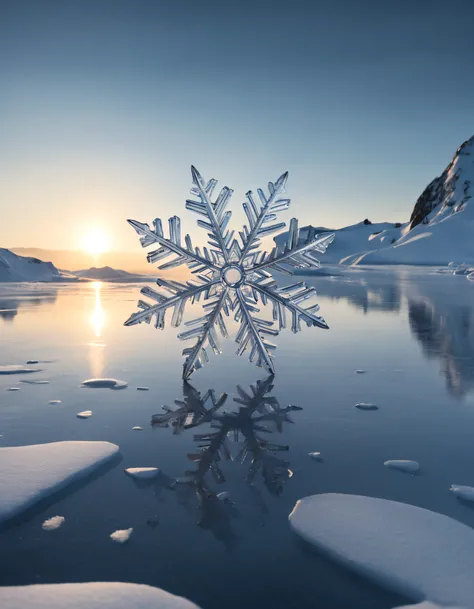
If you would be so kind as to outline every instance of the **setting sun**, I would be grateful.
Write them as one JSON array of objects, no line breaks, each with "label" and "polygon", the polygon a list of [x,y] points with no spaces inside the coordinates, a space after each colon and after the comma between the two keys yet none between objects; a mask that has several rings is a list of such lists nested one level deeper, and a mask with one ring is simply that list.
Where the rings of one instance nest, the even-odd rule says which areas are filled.
[{"label": "setting sun", "polygon": [[82,248],[87,252],[95,256],[99,255],[108,251],[109,247],[109,241],[108,237],[102,230],[97,228],[93,228],[88,231],[84,236],[82,240]]}]

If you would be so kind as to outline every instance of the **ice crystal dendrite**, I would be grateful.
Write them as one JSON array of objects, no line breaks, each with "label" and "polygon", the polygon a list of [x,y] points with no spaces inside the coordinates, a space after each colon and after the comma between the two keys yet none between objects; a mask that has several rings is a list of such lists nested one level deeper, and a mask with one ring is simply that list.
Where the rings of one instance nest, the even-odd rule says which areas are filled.
[{"label": "ice crystal dendrite", "polygon": [[[217,183],[214,178],[206,182],[195,168],[191,167],[193,183],[191,193],[194,198],[186,201],[186,208],[200,216],[196,224],[208,232],[208,247],[194,247],[190,236],[186,234],[183,245],[179,216],[169,218],[169,238],[165,237],[160,219],[154,219],[152,230],[149,225],[133,220],[128,220],[138,234],[143,248],[157,243],[158,247],[147,255],[148,262],[153,263],[172,258],[159,265],[158,269],[168,269],[185,265],[196,277],[184,282],[161,278],[157,279],[158,291],[146,286],[140,292],[153,302],[138,301],[138,310],[125,322],[127,326],[154,320],[156,329],[164,329],[166,311],[172,307],[172,325],[177,327],[181,325],[186,304],[202,301],[205,315],[184,323],[190,328],[178,335],[181,340],[196,340],[194,345],[184,349],[183,379],[187,378],[208,361],[207,347],[219,354],[217,334],[228,337],[224,317],[232,314],[239,327],[236,338],[238,355],[250,350],[249,359],[273,375],[274,367],[272,359],[276,346],[269,341],[268,337],[277,336],[286,325],[288,313],[291,317],[291,328],[296,334],[301,328],[301,322],[327,330],[326,321],[317,314],[319,306],[311,301],[317,292],[302,281],[284,287],[278,286],[271,274],[272,270],[291,275],[295,269],[308,269],[320,267],[315,253],[323,254],[334,238],[333,232],[301,238],[297,219],[293,218],[283,246],[266,251],[261,249],[261,239],[285,228],[286,223],[277,221],[277,215],[289,208],[290,200],[284,196],[288,173],[281,175],[276,182],[268,184],[268,195],[258,188],[258,201],[250,190],[243,205],[248,221],[237,239],[228,227],[231,214],[226,208],[233,191],[225,186],[213,201],[213,193]],[[269,304],[273,307],[272,321],[260,316],[260,307]]]}]

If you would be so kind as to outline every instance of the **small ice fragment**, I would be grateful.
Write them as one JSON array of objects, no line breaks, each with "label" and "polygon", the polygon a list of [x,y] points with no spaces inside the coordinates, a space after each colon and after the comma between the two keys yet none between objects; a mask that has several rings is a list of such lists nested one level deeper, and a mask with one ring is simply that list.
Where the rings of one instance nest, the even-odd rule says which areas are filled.
[{"label": "small ice fragment", "polygon": [[22,365],[0,365],[0,375],[20,374],[29,373],[39,372],[39,369],[35,369],[27,368]]},{"label": "small ice fragment", "polygon": [[42,523],[42,526],[43,530],[47,530],[48,531],[57,529],[64,523],[65,519],[63,516],[55,516],[51,518],[46,520]]},{"label": "small ice fragment", "polygon": [[61,404],[63,402],[60,400],[50,400],[48,403],[48,404],[53,405]]},{"label": "small ice fragment", "polygon": [[229,500],[230,495],[228,491],[224,491],[222,492],[221,492],[216,495],[218,499],[222,501],[227,500]]},{"label": "small ice fragment", "polygon": [[147,391],[150,389],[147,387],[137,387],[137,390],[140,391]]},{"label": "small ice fragment", "polygon": [[110,378],[96,378],[83,381],[82,386],[90,388],[99,388],[122,389],[128,386],[127,382],[116,379]]},{"label": "small ice fragment", "polygon": [[474,487],[469,486],[457,485],[452,485],[449,490],[453,492],[458,498],[463,499],[467,501],[474,501]]},{"label": "small ice fragment", "polygon": [[378,408],[378,406],[374,404],[370,403],[358,403],[354,406],[357,408],[363,410],[377,410]]},{"label": "small ice fragment", "polygon": [[92,412],[91,410],[88,410],[80,412],[75,415],[79,418],[88,418],[92,416]]},{"label": "small ice fragment", "polygon": [[13,392],[18,391],[21,389],[17,387],[12,387],[6,390],[8,391],[12,391]]},{"label": "small ice fragment", "polygon": [[366,371],[361,369],[357,369],[359,370],[356,370],[356,374],[362,374],[366,373]]},{"label": "small ice fragment", "polygon": [[419,463],[415,461],[405,460],[389,460],[384,463],[385,466],[389,468],[396,469],[407,472],[412,473],[418,472],[420,468]]},{"label": "small ice fragment", "polygon": [[49,381],[45,380],[20,380],[19,382],[24,384],[39,385],[44,385],[49,384]]},{"label": "small ice fragment", "polygon": [[127,475],[133,478],[140,479],[148,479],[156,477],[159,473],[159,469],[155,467],[137,467],[135,468],[128,468],[124,470]]},{"label": "small ice fragment", "polygon": [[110,536],[111,539],[116,542],[122,544],[128,541],[133,531],[133,528],[128,528],[130,529],[117,530],[113,532]]},{"label": "small ice fragment", "polygon": [[323,460],[322,456],[320,452],[310,452],[312,453],[308,453],[310,457],[314,460],[319,461],[323,461]]},{"label": "small ice fragment", "polygon": [[131,429],[134,430],[142,430],[144,429],[140,426],[135,426]]},{"label": "small ice fragment", "polygon": [[37,364],[40,362],[37,360],[30,360],[26,361],[27,366],[28,365],[32,365]]}]

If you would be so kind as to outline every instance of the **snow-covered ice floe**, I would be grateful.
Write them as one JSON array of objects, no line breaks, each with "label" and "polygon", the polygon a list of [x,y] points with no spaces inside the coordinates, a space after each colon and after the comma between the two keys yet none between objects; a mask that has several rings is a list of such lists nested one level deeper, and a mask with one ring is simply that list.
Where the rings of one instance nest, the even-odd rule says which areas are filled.
[{"label": "snow-covered ice floe", "polygon": [[320,452],[310,452],[312,453],[308,453],[309,457],[314,460],[317,461],[323,461],[323,458]]},{"label": "snow-covered ice floe", "polygon": [[135,426],[131,428],[133,429],[131,430],[140,431],[138,430],[142,430],[144,429],[140,426]]},{"label": "snow-covered ice floe", "polygon": [[122,389],[128,386],[127,382],[116,379],[110,378],[96,378],[92,379],[89,379],[82,382],[82,387],[93,388],[99,388]]},{"label": "snow-covered ice floe", "polygon": [[448,606],[443,606],[433,603],[429,601],[425,601],[412,605],[404,605],[406,606],[395,608],[398,609],[464,609],[460,607]]},{"label": "snow-covered ice floe", "polygon": [[0,522],[7,520],[70,483],[86,476],[101,465],[119,453],[119,447],[109,442],[66,441],[36,445],[0,448]]},{"label": "snow-covered ice floe", "polygon": [[298,501],[289,518],[292,530],[304,540],[324,552],[331,558],[373,581],[415,601],[429,600],[444,606],[474,607],[474,530],[450,517],[407,504],[381,499],[354,495],[334,494],[323,494],[307,497]]},{"label": "snow-covered ice floe", "polygon": [[64,523],[65,519],[63,516],[55,516],[53,517],[48,519],[43,522],[42,526],[43,530],[47,530],[48,531],[57,529]]},{"label": "snow-covered ice floe", "polygon": [[117,530],[110,534],[110,538],[114,541],[121,544],[126,543],[129,539],[133,531],[133,527],[128,529]]},{"label": "snow-covered ice floe", "polygon": [[356,404],[355,407],[361,410],[377,410],[378,408],[378,406],[374,404],[370,403],[360,402]]},{"label": "snow-covered ice floe", "polygon": [[155,467],[136,467],[134,468],[128,468],[124,470],[127,475],[133,478],[142,479],[148,479],[156,477],[159,473],[159,469]]},{"label": "snow-covered ice floe", "polygon": [[470,501],[474,502],[474,487],[469,486],[457,485],[452,485],[449,490],[454,493],[457,497],[466,501]]},{"label": "snow-covered ice floe", "polygon": [[23,374],[39,372],[41,370],[27,367],[23,365],[0,365],[0,375]]},{"label": "snow-covered ice floe", "polygon": [[407,460],[389,460],[383,463],[387,468],[394,469],[410,473],[415,473],[419,471],[420,467],[419,463],[415,461]]},{"label": "snow-covered ice floe", "polygon": [[76,414],[76,417],[79,418],[83,419],[91,417],[92,415],[93,414],[91,410],[85,410],[87,411],[83,411]]},{"label": "snow-covered ice floe", "polygon": [[25,586],[0,587],[0,606],[4,609],[103,609],[108,606],[117,609],[199,609],[197,605],[185,599],[166,592],[162,589],[140,584],[105,582],[94,582],[92,583],[57,584],[45,584]]}]

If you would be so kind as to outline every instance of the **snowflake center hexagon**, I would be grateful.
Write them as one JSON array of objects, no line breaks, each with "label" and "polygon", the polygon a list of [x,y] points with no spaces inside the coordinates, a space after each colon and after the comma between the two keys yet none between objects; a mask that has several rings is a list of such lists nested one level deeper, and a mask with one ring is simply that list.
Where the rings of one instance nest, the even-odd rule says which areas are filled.
[{"label": "snowflake center hexagon", "polygon": [[[133,220],[128,220],[139,235],[143,248],[157,243],[159,247],[148,254],[147,259],[151,263],[173,257],[157,268],[169,269],[184,265],[195,275],[195,279],[183,282],[161,278],[157,278],[158,291],[146,286],[140,292],[154,302],[138,301],[139,310],[124,323],[128,326],[155,320],[155,328],[164,329],[167,309],[173,309],[172,326],[179,327],[182,322],[186,303],[204,301],[203,308],[206,312],[202,317],[184,323],[190,328],[179,335],[182,340],[196,339],[194,346],[184,349],[183,379],[187,378],[208,361],[207,349],[220,354],[217,339],[217,330],[224,337],[228,336],[224,318],[232,313],[239,326],[236,338],[238,356],[249,349],[249,359],[274,374],[273,353],[277,346],[269,342],[268,336],[277,336],[286,325],[287,314],[291,315],[291,330],[296,333],[301,329],[301,323],[327,329],[326,321],[317,314],[319,307],[316,303],[302,306],[316,295],[315,289],[302,281],[286,286],[279,286],[270,271],[292,275],[295,269],[313,269],[320,266],[314,252],[324,253],[334,238],[334,233],[315,234],[309,230],[304,234],[298,230],[298,220],[292,219],[284,242],[280,247],[274,246],[269,252],[261,250],[261,239],[284,228],[285,222],[275,222],[277,215],[289,208],[290,200],[283,196],[288,176],[287,171],[274,183],[268,182],[268,195],[258,188],[258,203],[251,191],[247,192],[247,201],[242,204],[248,221],[236,239],[233,231],[227,229],[232,212],[225,210],[233,191],[225,186],[214,200],[212,196],[217,183],[214,178],[206,182],[195,168],[191,167],[193,182],[191,193],[195,198],[186,201],[186,208],[200,216],[196,224],[207,231],[209,247],[194,247],[190,236],[186,235],[182,245],[180,219],[176,216],[169,219],[169,238],[165,237],[161,220],[155,218],[152,229],[146,224]],[[256,315],[260,312],[259,305],[273,307],[272,321]]]},{"label": "snowflake center hexagon", "polygon": [[246,274],[244,270],[240,265],[236,264],[229,264],[222,269],[221,274],[221,278],[225,285],[231,288],[236,288],[241,286],[245,281]]}]

